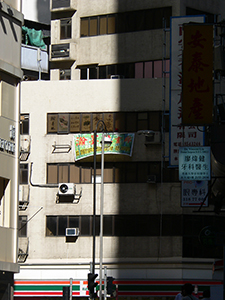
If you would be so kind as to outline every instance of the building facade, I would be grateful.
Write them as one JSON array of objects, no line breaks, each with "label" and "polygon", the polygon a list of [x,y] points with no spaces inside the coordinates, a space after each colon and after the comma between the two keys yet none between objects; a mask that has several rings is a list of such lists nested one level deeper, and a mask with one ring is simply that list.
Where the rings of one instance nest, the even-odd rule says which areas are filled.
[{"label": "building facade", "polygon": [[18,184],[19,162],[19,120],[20,98],[20,81],[22,77],[22,73],[20,64],[21,50],[21,29],[23,17],[20,11],[20,1],[10,0],[12,1],[0,1],[0,16],[1,20],[0,33],[1,44],[0,55],[0,122],[1,126],[0,143],[0,206],[0,237],[1,241],[0,254],[0,299],[13,299],[14,274],[19,272],[19,266],[17,262],[18,252],[18,234],[17,236],[18,228],[17,224],[18,220]]},{"label": "building facade", "polygon": [[[150,1],[125,1],[51,0],[50,4],[51,16],[50,81],[22,81],[20,191],[20,261],[21,271],[16,277],[14,297],[61,297],[65,286],[72,286],[72,297],[88,297],[87,276],[93,266],[93,256],[95,260],[95,273],[99,275],[101,268],[105,270],[101,275],[114,276],[118,297],[161,297],[175,297],[184,281],[192,282],[196,287],[195,292],[200,296],[205,288],[221,286],[221,282],[213,280],[212,265],[216,258],[222,258],[222,247],[206,247],[199,242],[199,234],[206,225],[218,224],[224,228],[224,219],[213,212],[193,213],[196,208],[181,207],[181,183],[178,177],[178,168],[169,168],[169,123],[170,17],[205,14],[207,22],[211,23],[223,17],[224,1]],[[101,177],[101,155],[97,155],[96,169],[93,160],[93,134],[100,119],[117,145],[109,154],[104,154],[104,181]],[[96,186],[95,251],[93,255],[93,224],[94,188]],[[68,236],[69,228],[75,228],[73,237]],[[101,239],[101,217],[103,213],[103,238]],[[104,199],[102,208],[101,195],[104,186]],[[102,128],[98,128],[98,141]],[[96,172],[96,185],[94,178]]]}]

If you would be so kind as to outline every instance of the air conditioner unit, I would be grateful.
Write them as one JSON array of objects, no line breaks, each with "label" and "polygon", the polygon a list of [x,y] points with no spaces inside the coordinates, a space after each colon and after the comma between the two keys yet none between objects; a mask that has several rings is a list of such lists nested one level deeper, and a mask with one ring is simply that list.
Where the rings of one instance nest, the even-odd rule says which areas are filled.
[{"label": "air conditioner unit", "polygon": [[31,140],[30,135],[21,135],[20,138],[20,146],[21,152],[28,152],[29,154],[30,150],[30,142]]},{"label": "air conditioner unit", "polygon": [[148,175],[147,179],[147,183],[156,183],[156,175]]},{"label": "air conditioner unit", "polygon": [[28,204],[29,200],[29,185],[19,185],[19,202],[27,202]]},{"label": "air conditioner unit", "polygon": [[19,187],[19,201],[23,201],[23,188],[20,184]]},{"label": "air conditioner unit", "polygon": [[157,131],[155,131],[155,132],[149,135],[145,135],[145,145],[154,144],[160,144],[161,142],[161,132]]},{"label": "air conditioner unit", "polygon": [[119,75],[112,75],[111,74],[110,79],[120,79],[122,77]]},{"label": "air conditioner unit", "polygon": [[73,183],[60,183],[58,187],[58,191],[59,195],[74,195],[75,193],[75,184]]},{"label": "air conditioner unit", "polygon": [[66,236],[72,237],[73,236],[79,236],[79,228],[66,228],[66,234],[65,232]]}]

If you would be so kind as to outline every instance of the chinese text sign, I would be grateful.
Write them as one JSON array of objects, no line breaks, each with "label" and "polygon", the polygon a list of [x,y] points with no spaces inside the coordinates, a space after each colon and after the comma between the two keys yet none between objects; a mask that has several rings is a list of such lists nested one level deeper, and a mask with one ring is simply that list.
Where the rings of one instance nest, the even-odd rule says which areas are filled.
[{"label": "chinese text sign", "polygon": [[183,86],[182,97],[182,123],[186,125],[204,125],[212,123],[213,97],[213,26],[204,24],[200,25],[184,25],[184,39],[183,62],[183,81],[182,88]]},{"label": "chinese text sign", "polygon": [[169,161],[171,166],[178,166],[179,147],[184,146],[188,147],[197,146],[204,146],[204,137],[203,130],[198,130],[196,126],[181,126],[182,120],[182,87],[183,75],[182,71],[183,55],[183,24],[186,23],[193,22],[204,23],[204,16],[185,16],[181,17],[171,17],[171,39],[170,60],[171,64],[170,71],[170,140],[169,157]]},{"label": "chinese text sign", "polygon": [[210,180],[211,178],[210,152],[210,147],[206,146],[204,147],[180,147],[179,152],[179,180]]},{"label": "chinese text sign", "polygon": [[182,188],[181,205],[182,207],[201,206],[201,205],[205,207],[208,206],[208,196],[207,198],[208,190],[208,181],[182,181]]}]

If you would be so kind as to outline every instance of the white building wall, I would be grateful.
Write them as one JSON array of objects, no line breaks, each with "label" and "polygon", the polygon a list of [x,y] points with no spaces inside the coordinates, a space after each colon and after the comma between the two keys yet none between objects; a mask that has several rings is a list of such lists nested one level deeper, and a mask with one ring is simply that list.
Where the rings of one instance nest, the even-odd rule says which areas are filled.
[{"label": "white building wall", "polygon": [[50,1],[48,0],[21,0],[22,4],[22,12],[24,16],[24,19],[30,20],[31,21],[38,22],[46,24],[49,24],[50,20]]}]

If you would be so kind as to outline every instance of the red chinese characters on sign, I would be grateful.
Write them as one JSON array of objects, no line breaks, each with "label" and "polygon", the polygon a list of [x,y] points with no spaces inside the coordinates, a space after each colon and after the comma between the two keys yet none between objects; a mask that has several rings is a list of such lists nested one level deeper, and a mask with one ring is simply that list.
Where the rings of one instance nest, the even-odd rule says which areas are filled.
[{"label": "red chinese characters on sign", "polygon": [[183,77],[182,110],[182,123],[186,125],[204,125],[212,123],[213,93],[213,80],[212,76],[213,66],[213,27],[210,25],[186,25],[184,28],[184,40],[183,63]]}]

